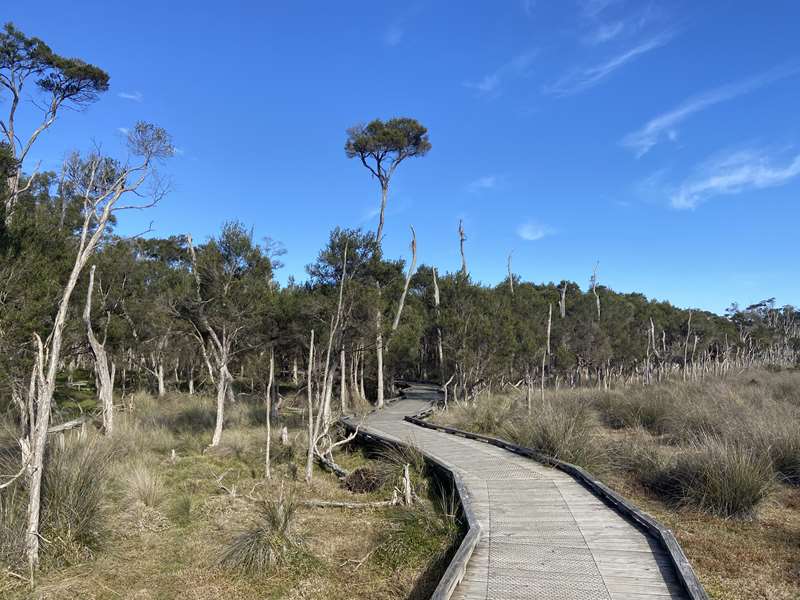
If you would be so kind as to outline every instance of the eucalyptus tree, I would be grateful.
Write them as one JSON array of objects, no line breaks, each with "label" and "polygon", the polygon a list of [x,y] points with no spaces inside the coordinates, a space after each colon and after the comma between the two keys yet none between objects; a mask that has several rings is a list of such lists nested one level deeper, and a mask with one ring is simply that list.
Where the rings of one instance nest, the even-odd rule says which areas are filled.
[{"label": "eucalyptus tree", "polygon": [[376,239],[379,245],[382,241],[385,211],[391,178],[397,168],[406,158],[424,156],[431,148],[427,129],[416,120],[411,118],[392,118],[385,122],[376,119],[365,125],[359,124],[347,130],[347,139],[345,145],[345,152],[348,158],[358,157],[362,163],[379,182],[381,190],[381,201]]},{"label": "eucalyptus tree", "polygon": [[[0,90],[7,100],[7,112],[0,121],[0,128],[15,164],[6,177],[7,190],[4,203],[5,221],[7,227],[11,222],[19,195],[25,188],[22,178],[24,164],[32,148],[42,133],[53,125],[62,109],[67,107],[80,109],[94,102],[100,94],[108,89],[109,75],[101,69],[76,58],[68,58],[58,55],[43,41],[35,37],[28,37],[11,23],[7,23],[0,32]],[[18,128],[18,111],[29,80],[36,90],[32,105],[38,113],[32,131],[23,133]]]},{"label": "eucalyptus tree", "polygon": [[223,227],[220,235],[195,249],[189,239],[189,248],[196,287],[194,293],[185,300],[182,309],[183,315],[194,327],[204,354],[210,354],[216,386],[216,419],[211,448],[220,444],[223,429],[225,401],[230,392],[233,379],[229,366],[236,355],[255,347],[253,338],[263,320],[263,313],[267,305],[263,300],[274,291],[272,261],[268,252],[253,240],[252,235],[240,222],[228,222]]}]

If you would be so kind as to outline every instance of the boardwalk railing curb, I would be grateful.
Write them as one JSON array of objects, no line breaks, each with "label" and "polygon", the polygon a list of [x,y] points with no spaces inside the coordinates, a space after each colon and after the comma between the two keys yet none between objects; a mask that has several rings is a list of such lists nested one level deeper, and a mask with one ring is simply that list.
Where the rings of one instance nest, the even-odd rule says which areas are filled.
[{"label": "boardwalk railing curb", "polygon": [[435,424],[422,420],[435,412],[433,407],[405,417],[406,421],[422,427],[490,444],[554,467],[572,476],[604,501],[613,509],[631,520],[658,540],[666,550],[682,585],[692,600],[710,600],[693,570],[689,561],[671,530],[665,527],[655,519],[637,508],[623,497],[596,479],[591,474],[580,467],[551,457],[529,448],[522,447],[502,439]]}]

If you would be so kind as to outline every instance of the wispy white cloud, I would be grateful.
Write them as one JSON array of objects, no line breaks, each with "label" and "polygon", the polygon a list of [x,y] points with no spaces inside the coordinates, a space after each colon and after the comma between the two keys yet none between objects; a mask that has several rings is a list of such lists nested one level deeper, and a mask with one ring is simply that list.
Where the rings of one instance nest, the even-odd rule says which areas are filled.
[{"label": "wispy white cloud", "polygon": [[120,92],[117,94],[120,98],[137,102],[143,102],[143,94],[139,91],[134,91],[132,92]]},{"label": "wispy white cloud", "polygon": [[495,175],[488,175],[477,178],[466,185],[468,191],[473,192],[477,192],[496,188],[499,183],[499,178]]},{"label": "wispy white cloud", "polygon": [[560,97],[572,95],[586,90],[598,84],[617,70],[641,56],[668,43],[673,36],[672,32],[664,32],[623,52],[600,64],[571,71],[555,82],[544,87],[544,93]]},{"label": "wispy white cloud", "polygon": [[122,135],[127,136],[130,132],[129,128],[123,127],[118,127],[117,129]]},{"label": "wispy white cloud", "polygon": [[677,137],[676,126],[694,114],[720,103],[733,99],[800,72],[800,65],[789,66],[781,66],[751,78],[716,88],[689,98],[673,109],[655,117],[649,121],[641,128],[625,136],[622,141],[623,146],[630,148],[639,157],[643,156],[664,138],[674,141]]},{"label": "wispy white cloud", "polygon": [[516,231],[518,236],[522,239],[528,241],[537,241],[547,236],[554,234],[555,232],[552,228],[534,221],[529,221],[519,225]]},{"label": "wispy white cloud", "polygon": [[587,44],[592,46],[601,44],[612,41],[621,35],[626,28],[625,21],[615,21],[613,22],[600,24],[590,32],[583,37],[582,41]]},{"label": "wispy white cloud", "polygon": [[748,149],[734,152],[708,162],[701,166],[696,175],[684,181],[670,197],[671,207],[678,209],[692,209],[714,196],[739,194],[744,192],[783,185],[800,174],[800,153],[779,165],[777,158],[761,150]]},{"label": "wispy white cloud", "polygon": [[581,0],[579,3],[580,9],[583,16],[589,18],[594,18],[611,6],[620,2],[622,0]]},{"label": "wispy white cloud", "polygon": [[508,79],[516,77],[526,77],[530,72],[530,68],[536,57],[537,51],[533,50],[516,56],[493,72],[484,76],[482,79],[476,82],[465,82],[465,86],[478,92],[482,95],[496,95],[500,93],[501,84]]},{"label": "wispy white cloud", "polygon": [[405,31],[400,22],[398,22],[393,24],[384,32],[383,39],[384,44],[390,47],[398,46],[402,41]]}]

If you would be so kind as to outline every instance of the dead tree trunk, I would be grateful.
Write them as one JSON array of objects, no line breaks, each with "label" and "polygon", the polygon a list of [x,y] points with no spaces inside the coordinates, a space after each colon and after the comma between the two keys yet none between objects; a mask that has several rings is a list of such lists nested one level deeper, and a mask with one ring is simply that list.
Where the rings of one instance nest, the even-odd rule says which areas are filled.
[{"label": "dead tree trunk", "polygon": [[514,281],[512,271],[512,256],[513,252],[508,254],[507,265],[508,277],[510,293],[513,297],[514,291]]},{"label": "dead tree trunk", "polygon": [[565,281],[562,286],[560,290],[560,298],[559,302],[560,318],[564,320],[566,313],[566,302],[567,282]]},{"label": "dead tree trunk", "polygon": [[601,307],[599,295],[597,291],[597,282],[598,284],[597,271],[599,266],[599,262],[595,264],[590,281],[591,289],[595,297],[596,303],[597,319],[600,320],[601,314]]},{"label": "dead tree trunk", "polygon": [[344,414],[347,412],[347,390],[346,357],[345,350],[343,347],[340,351],[340,405],[341,413]]},{"label": "dead tree trunk", "polygon": [[685,339],[684,349],[683,364],[683,380],[686,381],[687,377],[687,369],[688,351],[688,347],[691,330],[692,311],[690,309],[689,313],[687,325],[687,331]]},{"label": "dead tree trunk", "polygon": [[548,358],[550,354],[551,327],[552,323],[552,304],[549,304],[548,320],[547,331],[546,344],[543,355],[541,373],[541,399],[544,403],[545,375],[545,371]]},{"label": "dead tree trunk", "polygon": [[376,336],[377,381],[377,395],[376,404],[377,408],[383,408],[384,404],[384,391],[383,368],[383,346],[382,323],[382,311],[380,305],[380,292],[379,295],[379,302],[375,314]]},{"label": "dead tree trunk", "polygon": [[266,393],[266,439],[265,462],[265,479],[271,479],[271,464],[270,460],[271,440],[272,392],[274,377],[274,349],[270,348],[269,371]]},{"label": "dead tree trunk", "polygon": [[437,334],[437,355],[441,381],[444,382],[444,371],[443,348],[442,330],[439,322],[440,320],[440,293],[438,284],[436,267],[432,267],[432,272],[434,288],[434,299],[435,313],[437,322],[436,326]]},{"label": "dead tree trunk", "polygon": [[468,274],[467,264],[466,262],[464,248],[464,242],[467,240],[463,226],[463,220],[459,220],[459,226],[458,230],[460,243],[460,251],[462,264],[461,273],[465,278]]},{"label": "dead tree trunk", "polygon": [[313,397],[313,373],[314,351],[314,331],[312,328],[309,347],[309,354],[307,370],[307,409],[308,431],[308,442],[307,457],[305,471],[305,480],[310,485],[313,475],[314,441]]},{"label": "dead tree trunk", "polygon": [[94,333],[91,321],[92,299],[96,266],[93,265],[90,270],[87,298],[83,314],[83,319],[87,329],[87,335],[94,359],[98,385],[98,396],[102,409],[102,415],[103,429],[106,436],[111,436],[113,432],[114,419],[113,410],[113,379],[109,365],[109,359],[103,343],[98,340]]}]

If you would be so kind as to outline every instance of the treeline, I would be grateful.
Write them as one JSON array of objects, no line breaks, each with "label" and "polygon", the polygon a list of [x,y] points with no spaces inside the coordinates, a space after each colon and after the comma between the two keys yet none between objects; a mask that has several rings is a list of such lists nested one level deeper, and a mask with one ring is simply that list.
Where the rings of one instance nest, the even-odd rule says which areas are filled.
[{"label": "treeline", "polygon": [[[88,322],[82,317],[87,305],[88,271],[77,283],[65,329],[60,385],[66,386],[79,370],[97,377],[97,389],[110,385],[120,394],[146,387],[163,396],[169,388],[190,392],[211,388],[222,399],[240,391],[256,391],[264,386],[269,357],[273,354],[276,373],[285,382],[301,385],[307,372],[312,329],[317,343],[340,398],[379,402],[399,378],[448,382],[457,396],[469,396],[483,387],[508,385],[549,386],[606,385],[621,381],[651,381],[687,371],[690,376],[753,364],[794,365],[800,338],[795,310],[766,301],[743,309],[732,307],[726,316],[680,309],[636,293],[620,294],[596,282],[584,291],[576,282],[536,284],[513,277],[493,286],[478,284],[463,272],[439,274],[434,267],[385,258],[371,231],[335,229],[316,260],[307,267],[307,281],[280,286],[273,277],[280,266],[281,249],[270,241],[256,243],[246,225],[231,221],[213,238],[194,244],[188,235],[161,239],[121,238],[108,230],[92,263],[95,289]],[[78,243],[81,199],[60,188],[55,174],[36,175],[29,190],[20,197],[15,223],[2,233],[0,272],[0,378],[5,405],[24,390],[37,352],[31,336],[54,318],[52,313],[67,281]],[[97,354],[102,351],[114,382],[103,382],[97,372]],[[94,350],[87,334],[91,329],[96,342]]]}]

